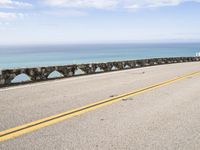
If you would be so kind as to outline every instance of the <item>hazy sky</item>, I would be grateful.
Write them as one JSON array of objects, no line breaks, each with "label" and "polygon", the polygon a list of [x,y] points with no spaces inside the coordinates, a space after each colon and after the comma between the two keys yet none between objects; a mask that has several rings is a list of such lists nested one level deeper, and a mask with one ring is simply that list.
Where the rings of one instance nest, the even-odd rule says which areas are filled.
[{"label": "hazy sky", "polygon": [[42,44],[77,43],[98,43],[121,42],[200,42],[200,0],[0,0],[0,44]]}]

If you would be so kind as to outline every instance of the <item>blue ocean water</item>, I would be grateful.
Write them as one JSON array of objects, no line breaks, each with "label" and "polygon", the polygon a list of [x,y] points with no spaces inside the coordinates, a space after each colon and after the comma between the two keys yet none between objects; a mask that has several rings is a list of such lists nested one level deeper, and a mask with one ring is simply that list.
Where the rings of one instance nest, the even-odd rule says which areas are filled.
[{"label": "blue ocean water", "polygon": [[76,64],[82,63],[97,62],[101,62],[123,60],[127,60],[147,58],[160,57],[165,57],[188,56],[195,56],[196,52],[200,51],[200,43],[173,43],[171,44],[93,44],[55,45],[46,45],[12,46],[0,46],[0,68],[6,68],[29,67],[46,66],[53,65]]}]

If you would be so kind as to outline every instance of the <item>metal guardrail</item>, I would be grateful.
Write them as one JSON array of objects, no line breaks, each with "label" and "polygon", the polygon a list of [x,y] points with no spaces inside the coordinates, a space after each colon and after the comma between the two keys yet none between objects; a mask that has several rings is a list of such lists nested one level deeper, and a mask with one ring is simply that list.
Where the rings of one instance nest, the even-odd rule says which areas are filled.
[{"label": "metal guardrail", "polygon": [[[167,58],[158,58],[144,59],[136,60],[118,61],[101,63],[97,63],[79,64],[68,65],[56,66],[41,67],[29,68],[6,69],[1,70],[0,79],[0,87],[13,85],[12,80],[17,76],[21,74],[25,74],[30,77],[30,81],[27,81],[26,83],[50,80],[49,76],[52,72],[57,71],[63,75],[63,78],[74,77],[72,76],[77,76],[80,74],[76,74],[76,71],[79,70],[83,71],[84,75],[99,73],[97,70],[101,70],[101,73],[113,71],[115,71],[112,69],[119,70],[131,69],[135,68],[151,66],[167,64],[178,63],[189,62],[200,61],[200,57],[171,57]],[[23,82],[21,82],[17,84],[21,84]]]}]

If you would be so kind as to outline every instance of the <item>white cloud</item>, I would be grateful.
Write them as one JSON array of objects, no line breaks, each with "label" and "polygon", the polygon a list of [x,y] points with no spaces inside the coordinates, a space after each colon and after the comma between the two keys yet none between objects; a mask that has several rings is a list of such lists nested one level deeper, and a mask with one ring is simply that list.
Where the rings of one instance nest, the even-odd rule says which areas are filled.
[{"label": "white cloud", "polygon": [[134,0],[130,1],[132,0],[128,0],[126,4],[125,2],[125,8],[132,9],[148,8],[154,8],[168,6],[176,6],[186,2],[200,2],[200,0],[139,0],[141,1]]},{"label": "white cloud", "polygon": [[5,12],[0,12],[0,20],[12,20],[18,18],[24,18],[25,15],[21,13],[17,13]]},{"label": "white cloud", "polygon": [[87,8],[106,9],[120,8],[124,9],[133,9],[148,8],[152,8],[168,6],[175,6],[185,2],[200,2],[200,0],[43,0],[45,4],[52,6],[64,7],[71,8]]},{"label": "white cloud", "polygon": [[72,8],[89,8],[104,9],[108,9],[116,7],[118,3],[118,0],[42,0],[47,4],[53,6],[63,7]]},{"label": "white cloud", "polygon": [[24,2],[17,1],[13,0],[0,0],[0,8],[22,8],[31,7],[32,5],[32,4]]},{"label": "white cloud", "polygon": [[59,17],[74,16],[72,17],[87,16],[88,15],[87,12],[76,10],[71,9],[69,10],[62,10],[50,11],[46,11],[42,12],[43,14],[48,15]]}]

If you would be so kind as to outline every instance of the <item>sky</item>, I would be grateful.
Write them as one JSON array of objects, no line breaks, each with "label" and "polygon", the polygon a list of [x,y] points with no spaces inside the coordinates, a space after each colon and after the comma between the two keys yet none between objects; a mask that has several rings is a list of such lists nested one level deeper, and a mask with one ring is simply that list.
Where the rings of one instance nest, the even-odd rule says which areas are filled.
[{"label": "sky", "polygon": [[0,0],[0,45],[32,44],[57,44],[80,43],[112,43],[153,42],[200,42],[200,0]]}]

